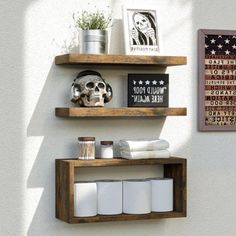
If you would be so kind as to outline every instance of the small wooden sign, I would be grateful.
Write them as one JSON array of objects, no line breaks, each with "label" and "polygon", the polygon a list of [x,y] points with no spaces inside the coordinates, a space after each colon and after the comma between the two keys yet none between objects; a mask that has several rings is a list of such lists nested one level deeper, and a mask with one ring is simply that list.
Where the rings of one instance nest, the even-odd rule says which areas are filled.
[{"label": "small wooden sign", "polygon": [[167,74],[128,74],[128,107],[168,107],[169,103],[169,75]]}]

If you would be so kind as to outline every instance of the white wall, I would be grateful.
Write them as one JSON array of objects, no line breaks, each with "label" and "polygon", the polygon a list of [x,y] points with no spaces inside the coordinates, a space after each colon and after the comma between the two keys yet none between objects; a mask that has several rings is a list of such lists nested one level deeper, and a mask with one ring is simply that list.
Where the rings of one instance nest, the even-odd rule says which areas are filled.
[{"label": "white wall", "polygon": [[[0,106],[1,110],[0,121],[1,128],[0,137],[1,162],[0,175],[1,190],[0,197],[0,236],[85,235],[97,236],[124,235],[198,236],[235,235],[236,201],[236,165],[234,132],[208,133],[199,133],[196,128],[197,114],[196,108],[197,98],[197,83],[196,32],[198,28],[210,28],[235,29],[236,21],[235,14],[236,2],[232,0],[197,0],[145,0],[145,7],[157,7],[159,14],[162,43],[161,47],[163,52],[170,55],[188,55],[188,65],[166,69],[170,76],[170,106],[188,106],[188,117],[171,117],[155,120],[73,120],[59,119],[54,116],[54,107],[59,106],[70,106],[68,95],[72,80],[82,68],[76,67],[61,67],[53,65],[55,55],[68,51],[76,51],[76,36],[71,16],[76,10],[88,8],[87,1],[77,0],[60,1],[56,0],[31,0],[5,1],[1,0],[0,5],[0,84]],[[122,138],[143,137],[161,137],[170,141],[172,154],[188,158],[188,218],[127,222],[101,223],[78,225],[70,225],[55,219],[54,158],[72,157],[76,156],[76,137],[85,135],[95,135],[97,140],[108,139],[118,140]],[[125,105],[124,95],[125,81],[128,72],[137,72],[136,68],[91,67],[98,70],[111,84],[114,90],[114,99],[108,106],[120,106]],[[143,6],[141,0],[131,1],[99,1],[99,9],[109,5],[112,10],[115,20],[112,30],[112,40],[111,53],[123,53],[122,27],[121,22],[122,16],[121,7],[124,3],[136,6]],[[144,168],[133,169],[133,167],[110,170],[104,173],[98,172],[99,177],[107,176],[116,178],[130,176],[152,176],[156,170]],[[91,169],[82,174],[83,178],[96,178],[96,170]],[[90,3],[96,5],[96,0]],[[160,168],[158,174],[162,174]]]}]

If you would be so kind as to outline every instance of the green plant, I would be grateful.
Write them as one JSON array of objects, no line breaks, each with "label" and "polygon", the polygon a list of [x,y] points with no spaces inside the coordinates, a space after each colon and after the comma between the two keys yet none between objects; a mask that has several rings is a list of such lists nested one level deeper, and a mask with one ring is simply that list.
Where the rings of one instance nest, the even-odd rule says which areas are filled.
[{"label": "green plant", "polygon": [[75,23],[75,27],[78,29],[87,30],[91,30],[95,29],[104,30],[111,26],[111,24],[112,18],[110,13],[107,17],[104,13],[104,12],[98,10],[95,12],[82,11],[82,13],[78,13],[78,15],[74,14],[73,13],[73,18]]}]

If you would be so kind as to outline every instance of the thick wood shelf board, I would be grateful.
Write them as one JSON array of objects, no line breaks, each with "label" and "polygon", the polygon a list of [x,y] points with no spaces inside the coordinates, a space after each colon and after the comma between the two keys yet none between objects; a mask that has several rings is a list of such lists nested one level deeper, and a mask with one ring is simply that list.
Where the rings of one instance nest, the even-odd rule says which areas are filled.
[{"label": "thick wood shelf board", "polygon": [[88,64],[95,65],[93,64],[102,65],[144,65],[169,66],[186,65],[187,63],[187,58],[184,56],[150,56],[128,55],[104,55],[84,54],[66,54],[62,55],[59,55],[55,57],[55,64],[58,65],[90,65]]},{"label": "thick wood shelf board", "polygon": [[99,222],[118,221],[137,220],[157,219],[167,218],[186,217],[185,213],[174,211],[170,212],[152,212],[148,214],[139,214],[141,215],[134,214],[130,214],[110,215],[98,215],[91,217],[73,217],[70,223],[86,223]]},{"label": "thick wood shelf board", "polygon": [[76,167],[95,167],[114,166],[119,166],[138,165],[152,165],[175,164],[184,164],[186,161],[186,159],[177,157],[163,158],[144,159],[140,159],[134,160],[124,159],[120,157],[117,157],[113,159],[100,159],[88,160],[68,159],[57,159],[57,161],[63,162],[73,166]]},{"label": "thick wood shelf board", "polygon": [[126,108],[84,108],[74,107],[72,108],[56,108],[55,111],[55,115],[59,117],[81,117],[79,118],[88,117],[121,117],[119,118],[126,117],[150,117],[171,116],[184,116],[188,113],[186,108],[130,108],[124,107]]}]

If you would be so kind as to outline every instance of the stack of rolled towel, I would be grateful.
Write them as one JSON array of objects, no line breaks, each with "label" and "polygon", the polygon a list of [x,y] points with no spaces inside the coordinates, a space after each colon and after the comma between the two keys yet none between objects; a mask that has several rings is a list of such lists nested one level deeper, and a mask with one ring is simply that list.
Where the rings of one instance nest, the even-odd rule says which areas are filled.
[{"label": "stack of rolled towel", "polygon": [[119,145],[121,157],[127,159],[138,159],[159,158],[169,158],[170,156],[170,152],[166,149],[169,148],[169,144],[166,140],[158,139],[148,139],[124,140],[124,139],[119,141]]}]

